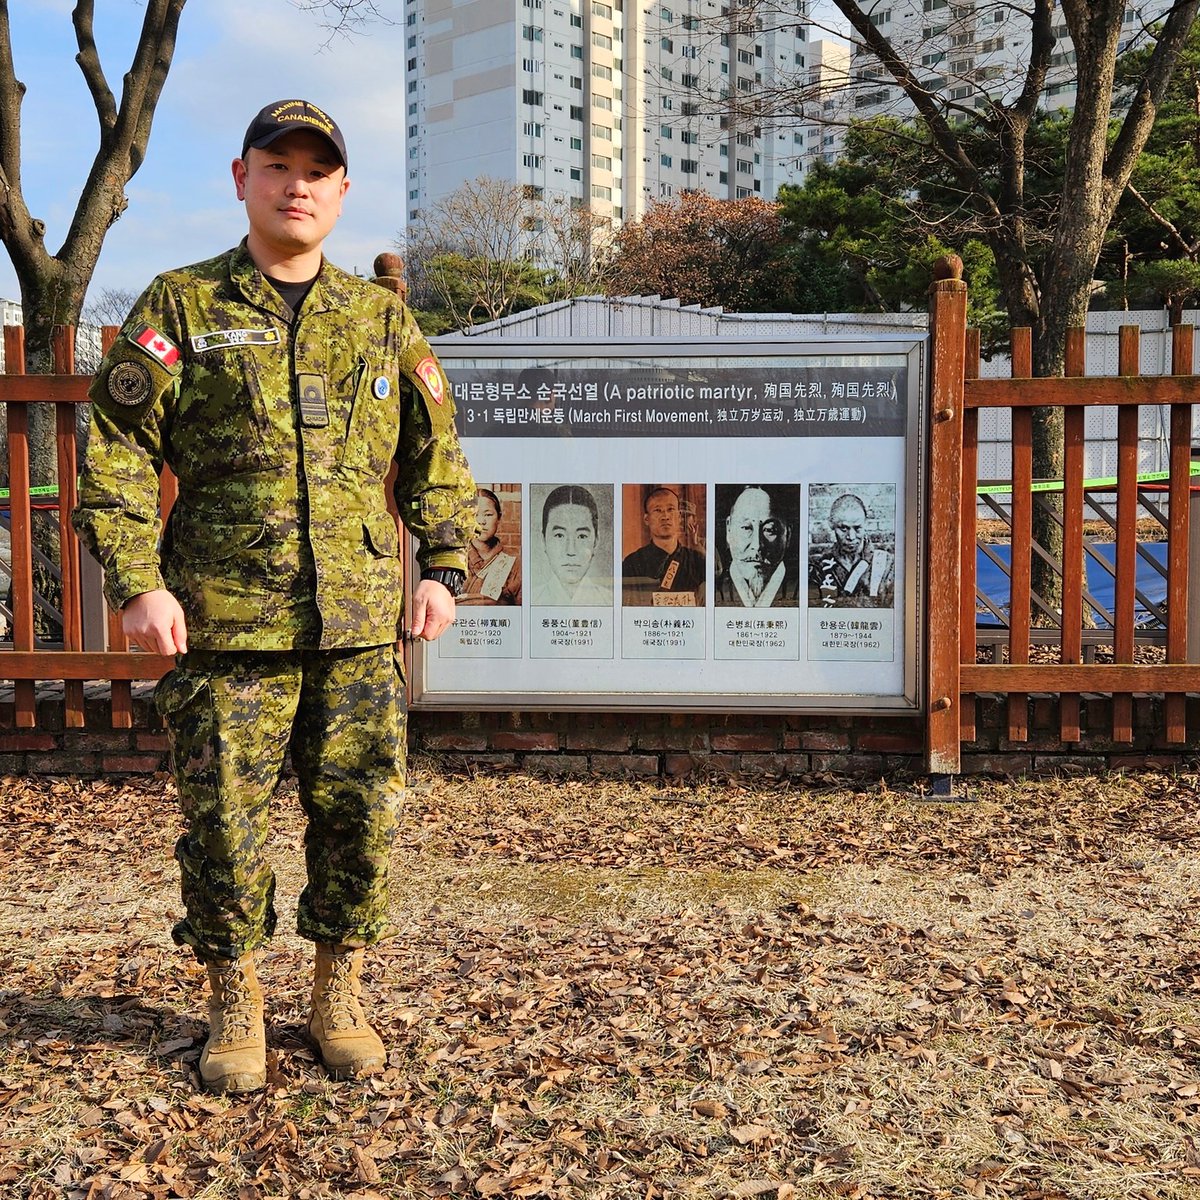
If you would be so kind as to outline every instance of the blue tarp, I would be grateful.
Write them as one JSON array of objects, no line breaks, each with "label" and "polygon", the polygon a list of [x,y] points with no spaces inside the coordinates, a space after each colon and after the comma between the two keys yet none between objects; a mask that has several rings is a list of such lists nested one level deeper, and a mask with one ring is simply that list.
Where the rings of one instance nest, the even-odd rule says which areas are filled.
[{"label": "blue tarp", "polygon": [[[1007,612],[1010,598],[1010,577],[979,548],[977,552],[977,586],[999,610]],[[1115,609],[1115,584],[1113,575],[1089,554],[1085,556],[1087,574],[1087,589],[1110,614]],[[1136,587],[1151,603],[1165,605],[1167,592],[1166,578],[1139,554],[1137,560]],[[1167,542],[1145,542],[1139,546],[1166,570]],[[1008,567],[1011,562],[1011,544],[1005,542],[989,544],[988,549]],[[1111,565],[1115,562],[1116,547],[1114,543],[1093,543],[1093,549]],[[998,618],[977,602],[977,622],[981,625],[1000,625]],[[1148,612],[1139,598],[1135,607],[1135,624],[1149,623],[1156,615]],[[1107,625],[1096,615],[1096,625]]]}]

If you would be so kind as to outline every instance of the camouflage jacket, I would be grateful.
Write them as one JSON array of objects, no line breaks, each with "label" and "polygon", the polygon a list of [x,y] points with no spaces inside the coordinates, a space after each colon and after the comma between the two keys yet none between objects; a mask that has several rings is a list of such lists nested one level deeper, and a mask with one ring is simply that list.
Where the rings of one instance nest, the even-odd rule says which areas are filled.
[{"label": "camouflage jacket", "polygon": [[[391,292],[325,264],[292,323],[285,303],[255,267],[244,245],[219,257],[157,277],[136,304],[91,386],[92,417],[73,525],[106,571],[105,594],[115,610],[136,594],[166,586],[181,602],[188,624],[189,647],[215,649],[335,648],[383,644],[397,638],[402,602],[397,527],[386,506],[384,480],[396,460],[395,505],[417,542],[420,566],[465,568],[467,543],[474,529],[474,485],[455,432],[452,398],[444,374],[407,308]],[[178,497],[159,540],[159,474],[164,462],[178,478]]]}]

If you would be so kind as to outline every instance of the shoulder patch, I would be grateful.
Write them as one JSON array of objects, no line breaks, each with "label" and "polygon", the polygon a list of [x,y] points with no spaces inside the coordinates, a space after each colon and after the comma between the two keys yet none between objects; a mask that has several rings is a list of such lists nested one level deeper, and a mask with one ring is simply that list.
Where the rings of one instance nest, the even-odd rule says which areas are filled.
[{"label": "shoulder patch", "polygon": [[178,347],[168,338],[148,323],[141,323],[133,328],[127,336],[132,343],[169,370],[179,370],[180,353]]},{"label": "shoulder patch", "polygon": [[431,356],[427,356],[417,363],[413,371],[426,386],[432,399],[439,405],[443,405],[445,398],[445,378],[437,361]]},{"label": "shoulder patch", "polygon": [[124,407],[134,407],[143,403],[149,395],[152,381],[149,369],[140,363],[128,361],[123,361],[115,364],[109,373],[107,381],[108,394],[114,402]]}]

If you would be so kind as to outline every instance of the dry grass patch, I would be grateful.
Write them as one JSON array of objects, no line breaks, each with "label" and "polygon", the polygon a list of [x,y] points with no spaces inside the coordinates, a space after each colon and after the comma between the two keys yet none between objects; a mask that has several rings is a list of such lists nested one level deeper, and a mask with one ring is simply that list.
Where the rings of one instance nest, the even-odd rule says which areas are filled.
[{"label": "dry grass patch", "polygon": [[704,785],[691,790],[607,781],[541,782],[521,775],[442,779],[428,771],[411,799],[395,861],[394,937],[371,956],[369,990],[392,1057],[384,1076],[355,1086],[329,1082],[303,1038],[309,949],[287,930],[302,879],[301,820],[292,787],[281,788],[270,847],[280,880],[281,931],[261,963],[270,1017],[268,1090],[246,1099],[211,1098],[196,1090],[195,1064],[203,1037],[201,972],[166,936],[178,908],[171,849],[179,827],[170,783],[1,780],[0,1186],[16,1198],[213,1197],[614,1197],[988,1197],[1182,1200],[1200,1195],[1200,941],[1194,928],[1200,884],[1195,776],[1151,774],[974,787],[975,803],[941,806],[878,787]]}]

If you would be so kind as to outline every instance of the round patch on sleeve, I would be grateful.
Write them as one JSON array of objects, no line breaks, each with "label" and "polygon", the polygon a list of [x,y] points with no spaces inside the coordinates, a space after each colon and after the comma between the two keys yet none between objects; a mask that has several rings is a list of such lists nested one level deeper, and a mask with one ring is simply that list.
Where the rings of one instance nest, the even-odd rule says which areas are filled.
[{"label": "round patch on sleeve", "polygon": [[110,372],[107,381],[107,387],[110,397],[119,405],[131,407],[139,405],[148,397],[151,386],[151,376],[149,371],[143,364],[127,361],[116,363]]},{"label": "round patch on sleeve", "polygon": [[426,357],[419,362],[414,369],[416,374],[427,387],[433,400],[440,406],[444,401],[444,393],[443,376],[436,360],[432,357]]},{"label": "round patch on sleeve", "polygon": [[375,398],[382,400],[387,399],[390,393],[390,382],[386,376],[377,376],[373,382],[372,389]]}]

